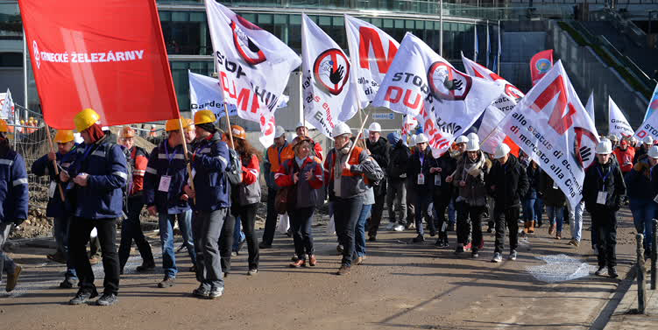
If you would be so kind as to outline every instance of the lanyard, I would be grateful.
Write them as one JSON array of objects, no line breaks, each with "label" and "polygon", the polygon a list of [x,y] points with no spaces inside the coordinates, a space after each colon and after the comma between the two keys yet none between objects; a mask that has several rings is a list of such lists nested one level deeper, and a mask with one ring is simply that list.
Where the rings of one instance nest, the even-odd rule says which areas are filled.
[{"label": "lanyard", "polygon": [[164,143],[166,156],[168,161],[168,166],[165,171],[165,174],[168,175],[169,170],[171,167],[172,160],[174,159],[178,151],[178,149],[174,148],[174,151],[170,158],[170,155],[168,149],[168,140],[165,140]]},{"label": "lanyard", "polygon": [[607,179],[611,172],[611,169],[609,169],[605,175],[605,177],[601,171],[601,167],[597,167],[597,171],[598,171],[600,177],[601,177],[604,184],[605,186],[605,181],[606,183]]},{"label": "lanyard", "polygon": [[419,153],[419,158],[421,166],[421,168],[422,168],[424,161],[424,157],[425,157],[424,153]]}]

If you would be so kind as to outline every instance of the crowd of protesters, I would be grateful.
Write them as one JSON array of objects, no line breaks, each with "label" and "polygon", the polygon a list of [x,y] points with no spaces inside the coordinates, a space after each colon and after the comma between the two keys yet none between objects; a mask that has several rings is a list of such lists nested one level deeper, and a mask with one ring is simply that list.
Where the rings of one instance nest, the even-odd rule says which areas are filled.
[{"label": "crowd of protesters", "polygon": [[[163,280],[156,284],[160,289],[174,286],[178,271],[174,246],[174,228],[177,222],[199,286],[192,293],[196,297],[213,299],[223,295],[224,281],[231,269],[231,255],[246,241],[248,253],[248,275],[255,276],[259,271],[259,250],[271,248],[279,215],[287,214],[295,251],[289,268],[313,267],[319,263],[314,247],[312,224],[319,207],[327,203],[334,222],[342,261],[336,275],[349,275],[352,266],[365,263],[367,241],[374,243],[380,230],[415,231],[414,244],[435,236],[438,248],[454,248],[454,254],[478,258],[484,246],[483,221],[488,219],[488,232],[495,233],[493,263],[504,259],[506,232],[509,240],[507,259],[513,261],[518,257],[519,235],[531,235],[544,226],[550,236],[561,240],[566,220],[572,236],[567,244],[578,247],[583,236],[583,213],[586,209],[592,218],[591,236],[599,267],[595,275],[617,277],[616,262],[617,211],[628,201],[637,231],[646,235],[645,253],[650,255],[651,223],[658,209],[658,175],[652,170],[658,162],[658,148],[649,136],[640,142],[633,138],[603,137],[595,150],[596,158],[585,174],[582,202],[572,207],[556,182],[522,151],[517,157],[508,144],[500,144],[492,155],[483,151],[477,134],[459,136],[448,151],[435,158],[424,134],[405,136],[393,131],[384,138],[380,124],[373,122],[363,136],[353,136],[353,132],[344,122],[333,127],[334,146],[325,152],[310,138],[304,122],[297,125],[295,138],[288,142],[284,128],[276,127],[274,144],[262,153],[249,143],[245,129],[234,124],[227,133],[215,126],[217,119],[210,110],[197,111],[193,119],[170,120],[165,124],[166,138],[150,152],[134,145],[135,131],[126,125],[117,137],[101,129],[99,114],[86,108],[73,119],[84,143],[76,144],[73,131],[59,130],[54,138],[58,148],[32,163],[32,174],[50,177],[47,216],[53,218],[57,251],[47,258],[67,264],[61,288],[79,288],[69,304],[79,305],[98,295],[87,247],[92,233],[103,255],[104,287],[97,305],[112,305],[118,301],[119,281],[134,241],[143,261],[137,272],[153,270],[156,265],[152,250],[140,226],[140,215],[143,209],[159,219]],[[14,290],[23,269],[1,250],[12,228],[27,219],[28,199],[26,163],[7,143],[7,124],[0,119],[0,270],[7,274],[6,291]],[[265,229],[260,243],[255,230],[256,211],[261,200],[261,171],[267,193]],[[120,246],[117,250],[117,221],[121,221]],[[388,224],[381,224],[385,204],[388,209]],[[455,231],[456,241],[450,243],[448,231]]]}]

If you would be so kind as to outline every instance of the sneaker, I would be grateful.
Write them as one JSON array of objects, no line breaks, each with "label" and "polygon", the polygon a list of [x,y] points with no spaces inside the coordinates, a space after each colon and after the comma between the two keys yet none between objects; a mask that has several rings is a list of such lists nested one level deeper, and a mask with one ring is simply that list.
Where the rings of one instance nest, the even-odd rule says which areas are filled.
[{"label": "sneaker", "polygon": [[260,242],[259,244],[259,248],[262,249],[268,249],[272,247],[272,244],[268,244],[264,242]]},{"label": "sneaker", "polygon": [[99,263],[101,260],[101,256],[97,255],[94,255],[89,258],[89,261],[91,265],[95,265]]},{"label": "sneaker", "polygon": [[137,267],[136,266],[136,271],[139,272],[143,272],[150,271],[154,269],[155,269],[155,262],[144,262],[143,264]]},{"label": "sneaker", "polygon": [[464,251],[471,251],[472,248],[472,244],[469,242],[468,244],[464,245]]},{"label": "sneaker", "polygon": [[368,241],[372,242],[376,242],[377,240],[375,235],[371,235],[370,237],[369,235]]},{"label": "sneaker", "polygon": [[437,232],[435,231],[430,231],[430,236],[433,237],[437,235]]},{"label": "sneaker", "polygon": [[339,269],[336,274],[337,275],[341,276],[342,275],[346,275],[350,274],[350,269],[351,267],[346,265],[342,265]]},{"label": "sneaker", "polygon": [[420,235],[420,234],[412,240],[415,243],[423,242],[425,241],[423,235]]},{"label": "sneaker", "polygon": [[498,252],[497,251],[494,255],[493,259],[490,261],[496,263],[500,263],[502,260],[502,254]]},{"label": "sneaker", "polygon": [[618,277],[618,273],[616,269],[617,268],[613,266],[608,268],[608,275],[609,277],[614,279]]},{"label": "sneaker", "polygon": [[97,305],[102,306],[110,306],[116,304],[118,301],[117,295],[112,293],[110,294],[104,293],[96,302]]},{"label": "sneaker", "polygon": [[74,298],[69,301],[70,306],[71,305],[80,305],[85,303],[91,299],[96,297],[98,296],[98,292],[94,289],[95,290],[84,290],[80,289],[77,293]]},{"label": "sneaker", "polygon": [[313,267],[317,265],[318,262],[317,259],[315,255],[309,255],[309,266]]},{"label": "sneaker", "polygon": [[512,250],[510,253],[510,254],[508,259],[514,261],[517,259],[517,255],[518,255],[516,250]]},{"label": "sneaker", "polygon": [[173,277],[167,276],[166,275],[162,281],[158,283],[158,287],[161,288],[168,288],[174,286],[175,278]]},{"label": "sneaker", "polygon": [[253,276],[257,275],[258,271],[258,269],[256,268],[252,269],[249,269],[247,273],[248,276]]},{"label": "sneaker", "polygon": [[78,280],[74,278],[70,277],[66,277],[59,285],[59,288],[66,289],[70,289],[77,285],[78,284]]},{"label": "sneaker", "polygon": [[456,248],[454,253],[457,255],[458,255],[464,252],[464,248],[462,244],[458,244]]},{"label": "sneaker", "polygon": [[192,294],[197,297],[204,298],[208,298],[210,294],[210,290],[208,287],[201,284],[198,288],[193,290]]},{"label": "sneaker", "polygon": [[224,288],[222,287],[213,287],[209,292],[207,298],[212,299],[214,299],[222,296],[223,294]]},{"label": "sneaker", "polygon": [[572,245],[573,246],[578,247],[578,243],[579,245],[578,241],[574,240],[576,239],[571,239],[568,243],[568,245]]},{"label": "sneaker", "polygon": [[474,258],[478,258],[479,256],[479,254],[477,250],[473,250],[471,254],[471,257]]},{"label": "sneaker", "polygon": [[399,232],[404,231],[405,227],[404,226],[400,224],[396,224],[393,228],[393,230]]},{"label": "sneaker", "polygon": [[10,292],[13,291],[17,284],[20,275],[22,271],[22,267],[18,265],[16,265],[14,269],[14,273],[12,274],[7,274],[6,292]]},{"label": "sneaker", "polygon": [[361,265],[365,262],[363,261],[367,258],[365,256],[361,256],[356,258],[355,263],[357,265]]},{"label": "sneaker", "polygon": [[556,234],[556,238],[557,240],[561,240],[562,236],[561,237],[561,232],[557,232]]},{"label": "sneaker", "polygon": [[598,270],[595,273],[595,275],[599,276],[603,276],[607,274],[606,267],[604,266],[600,266]]}]

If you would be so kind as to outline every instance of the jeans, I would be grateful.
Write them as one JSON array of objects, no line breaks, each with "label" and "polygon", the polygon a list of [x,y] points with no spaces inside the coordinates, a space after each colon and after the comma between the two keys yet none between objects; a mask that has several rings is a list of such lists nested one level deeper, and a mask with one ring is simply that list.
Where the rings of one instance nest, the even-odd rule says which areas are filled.
[{"label": "jeans", "polygon": [[356,224],[360,214],[364,201],[363,196],[359,195],[358,196],[347,198],[336,197],[334,204],[334,216],[337,234],[339,242],[343,247],[342,266],[351,266],[354,247]]},{"label": "jeans", "polygon": [[644,247],[645,251],[651,251],[651,243],[653,238],[652,225],[652,219],[654,218],[656,210],[658,209],[658,205],[651,199],[642,199],[630,198],[630,208],[634,219],[634,223],[637,233],[644,234]]},{"label": "jeans", "polygon": [[598,242],[598,254],[597,258],[599,267],[612,267],[616,266],[616,245],[617,223],[616,212],[603,207],[596,206],[591,212],[593,227],[597,232]]},{"label": "jeans", "polygon": [[192,233],[192,228],[191,219],[192,211],[189,210],[185,212],[177,214],[168,214],[163,212],[159,213],[159,228],[163,257],[163,268],[165,276],[175,278],[178,271],[176,264],[176,260],[174,244],[174,225],[177,218],[178,220],[178,224],[184,238],[184,242],[193,265],[196,263],[197,255],[195,250],[194,241]]},{"label": "jeans", "polygon": [[231,268],[231,260],[234,243],[235,236],[234,232],[239,226],[240,221],[238,215],[237,219],[233,212],[228,212],[226,219],[223,224],[218,244],[219,244],[220,253],[221,261],[220,261],[222,269],[224,273],[229,273]]},{"label": "jeans", "polygon": [[314,209],[314,207],[308,207],[304,208],[296,209],[289,214],[290,218],[290,224],[292,231],[295,249],[295,253],[301,260],[305,260],[306,255],[310,256],[314,254],[314,249],[312,231],[312,224]]},{"label": "jeans", "polygon": [[271,245],[273,241],[274,236],[277,222],[277,218],[278,214],[275,208],[275,199],[277,191],[268,187],[267,212],[264,230],[262,238],[262,242],[267,245]]},{"label": "jeans", "polygon": [[556,224],[557,224],[557,233],[561,233],[563,228],[564,208],[564,206],[548,206],[547,204],[546,208],[548,220],[551,225]]},{"label": "jeans", "polygon": [[544,211],[544,206],[543,199],[541,198],[537,198],[534,206],[535,216],[538,223],[539,224],[541,224]]},{"label": "jeans", "polygon": [[468,210],[468,205],[464,200],[459,202],[455,202],[455,206],[457,211],[457,243],[466,245],[468,242],[468,238],[471,231],[471,225],[469,221]]},{"label": "jeans", "polygon": [[456,199],[452,198],[448,206],[448,219],[449,223],[454,224],[456,223],[456,215],[455,200]]},{"label": "jeans", "polygon": [[233,238],[232,251],[237,252],[240,245],[246,238],[245,234],[242,231],[241,222],[239,216],[234,223],[233,234]]},{"label": "jeans", "polygon": [[129,258],[132,242],[134,239],[144,264],[155,264],[150,244],[147,241],[141,228],[140,219],[140,214],[144,204],[141,197],[131,198],[128,201],[128,217],[122,221],[121,238],[119,250],[120,269],[123,270],[128,259]]},{"label": "jeans", "polygon": [[576,206],[575,210],[571,212],[571,207],[569,206],[570,213],[569,217],[571,233],[572,235],[572,239],[580,243],[582,236],[583,213],[584,211],[584,201],[581,200]]},{"label": "jeans", "polygon": [[383,194],[375,197],[375,204],[371,205],[371,215],[370,220],[368,226],[368,232],[369,236],[376,236],[381,220],[386,196],[387,195]]},{"label": "jeans", "polygon": [[249,269],[258,269],[259,259],[259,246],[255,231],[255,217],[258,205],[258,203],[252,203],[254,204],[243,205],[239,206],[239,211],[241,222],[246,238],[248,249],[248,261]]},{"label": "jeans", "polygon": [[523,216],[524,222],[535,221],[536,219],[535,211],[535,207],[536,199],[534,198],[523,199]]},{"label": "jeans", "polygon": [[8,274],[14,274],[15,266],[16,266],[13,260],[7,255],[3,252],[3,248],[13,226],[13,223],[4,222],[0,222],[0,282],[2,278],[2,273],[4,272]]},{"label": "jeans", "polygon": [[74,217],[71,222],[69,235],[70,249],[71,257],[75,266],[79,281],[80,291],[89,291],[96,290],[94,283],[94,275],[86,250],[86,245],[90,238],[91,231],[95,227],[98,233],[98,239],[100,243],[103,254],[102,260],[104,271],[104,293],[109,294],[118,294],[120,266],[116,245],[116,223],[117,219],[87,219],[78,217]]},{"label": "jeans", "polygon": [[433,200],[434,211],[436,223],[436,228],[438,232],[438,238],[437,242],[439,241],[443,242],[448,243],[447,226],[446,218],[445,213],[451,202],[451,200],[447,198],[443,198],[439,196],[435,196]]},{"label": "jeans", "polygon": [[[416,230],[419,236],[424,236],[424,230],[422,222],[423,216],[427,216],[429,207],[432,201],[431,194],[428,192],[421,193],[417,192],[416,194],[415,207],[415,216]],[[427,217],[428,228],[432,234],[436,232],[436,225],[433,218]]]},{"label": "jeans", "polygon": [[363,205],[362,209],[356,224],[355,233],[355,252],[353,257],[362,257],[366,255],[366,244],[365,229],[366,221],[370,214],[373,205]]},{"label": "jeans", "polygon": [[67,270],[64,277],[68,278],[77,279],[77,275],[72,260],[70,256],[69,247],[69,243],[68,239],[70,227],[71,217],[57,217],[53,219],[53,228],[55,240],[57,245],[57,250],[62,253],[65,258],[67,262]]},{"label": "jeans", "polygon": [[505,230],[506,226],[509,230],[510,251],[515,251],[518,247],[518,231],[519,207],[512,207],[501,209],[497,209],[494,211],[495,227],[495,248],[494,252],[501,253],[504,251]]},{"label": "jeans", "polygon": [[[389,219],[391,223],[395,223],[398,220],[400,224],[404,225],[407,217],[407,191],[405,183],[406,179],[389,179],[388,183],[386,196],[387,204],[389,212]],[[399,211],[399,217],[396,216]]]},{"label": "jeans", "polygon": [[227,214],[227,208],[221,208],[214,211],[196,211],[193,216],[192,223],[194,242],[197,257],[196,264],[196,278],[205,289],[218,288],[223,288],[224,284],[218,243],[221,230]]}]

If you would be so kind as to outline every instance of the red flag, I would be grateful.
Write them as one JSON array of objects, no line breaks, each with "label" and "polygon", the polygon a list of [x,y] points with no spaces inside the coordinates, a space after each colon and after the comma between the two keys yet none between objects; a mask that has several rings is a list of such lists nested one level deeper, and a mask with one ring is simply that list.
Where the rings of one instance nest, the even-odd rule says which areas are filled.
[{"label": "red flag", "polygon": [[530,62],[531,77],[533,86],[553,67],[553,49],[539,52],[533,56]]},{"label": "red flag", "polygon": [[171,119],[179,116],[178,107],[155,0],[142,1],[126,0],[99,1],[79,0],[44,1],[39,0],[19,0],[20,8],[36,82],[46,123],[56,129],[70,129],[74,127],[73,117],[84,108],[92,108],[101,115],[103,125],[108,126]]}]

